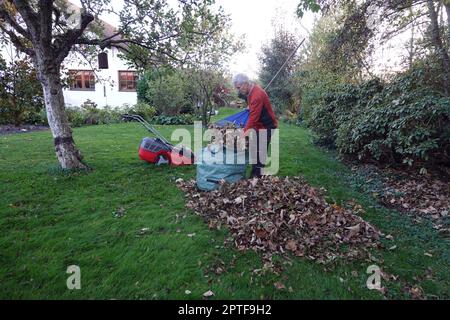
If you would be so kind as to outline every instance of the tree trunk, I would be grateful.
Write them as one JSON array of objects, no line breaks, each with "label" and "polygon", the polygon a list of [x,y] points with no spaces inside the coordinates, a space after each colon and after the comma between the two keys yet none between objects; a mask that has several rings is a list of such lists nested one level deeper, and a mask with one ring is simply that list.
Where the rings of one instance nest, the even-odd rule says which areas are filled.
[{"label": "tree trunk", "polygon": [[[414,38],[415,26],[415,22],[412,23],[411,31],[411,35],[409,45],[409,54],[408,58],[409,64],[409,69],[411,69],[413,64],[414,58],[414,52],[415,54],[414,45]],[[413,14],[412,5],[409,9],[411,16],[413,16]]]},{"label": "tree trunk", "polygon": [[444,1],[444,5],[446,9],[447,19],[447,43],[449,47],[450,45],[450,1],[446,0],[448,1]]},{"label": "tree trunk", "polygon": [[64,100],[61,82],[60,79],[59,67],[55,65],[50,65],[42,66],[39,64],[39,76],[42,84],[44,95],[47,117],[48,121],[54,140],[56,155],[60,164],[63,169],[87,169],[86,165],[82,163],[82,155],[76,147],[64,108]]},{"label": "tree trunk", "polygon": [[445,94],[448,96],[450,95],[450,58],[448,53],[444,46],[440,36],[438,19],[436,11],[434,5],[433,0],[427,0],[427,2],[431,24],[432,42],[438,52],[440,56],[444,74],[444,78],[443,81]]}]

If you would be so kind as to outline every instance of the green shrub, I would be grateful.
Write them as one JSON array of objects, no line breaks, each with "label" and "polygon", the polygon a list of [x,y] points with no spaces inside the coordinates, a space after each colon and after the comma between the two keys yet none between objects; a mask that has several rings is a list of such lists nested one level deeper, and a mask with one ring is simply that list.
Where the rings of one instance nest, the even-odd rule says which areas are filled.
[{"label": "green shrub", "polygon": [[148,104],[143,102],[139,102],[127,110],[127,113],[140,115],[142,117],[147,120],[151,120],[155,115],[156,113],[156,109]]},{"label": "green shrub", "polygon": [[[164,114],[173,116],[181,113],[179,112],[188,110],[191,103],[189,99],[188,86],[180,71],[166,71],[158,77],[149,78],[147,81],[147,85],[145,97],[145,102],[154,107],[158,115]],[[140,88],[141,92],[144,89]]]},{"label": "green shrub", "polygon": [[39,125],[48,126],[48,123],[46,109],[44,108],[39,112],[38,116],[35,121],[34,124]]},{"label": "green shrub", "polygon": [[69,124],[70,122],[71,127],[79,127],[85,124],[85,116],[83,113],[83,109],[79,107],[74,107],[70,106],[72,107],[66,107],[65,111],[68,118]]},{"label": "green shrub", "polygon": [[113,108],[110,106],[106,106],[103,108],[98,110],[99,114],[99,123],[102,124],[120,123],[122,119],[121,118],[121,114],[122,116],[123,112],[120,108],[117,107]]},{"label": "green shrub", "polygon": [[352,156],[360,160],[373,160],[395,164],[404,164],[446,162],[450,161],[450,98],[445,96],[424,81],[424,72],[421,68],[411,70],[394,78],[390,83],[382,84],[377,78],[358,85],[338,85],[318,99],[318,103],[313,106],[308,124],[317,135],[317,142],[324,145],[336,147],[341,154]]},{"label": "green shrub", "polygon": [[370,106],[361,114],[356,116],[339,127],[336,142],[339,151],[344,154],[352,154],[361,159],[372,158],[379,161],[395,163],[405,163],[411,165],[416,161],[428,162],[433,155],[434,160],[443,157],[443,153],[450,143],[445,129],[450,125],[450,98],[442,97],[428,91],[417,90],[403,94],[397,99],[391,99],[389,95],[383,98],[382,103],[376,107]]},{"label": "green shrub", "polygon": [[[110,105],[100,109],[96,107],[96,105],[89,100],[80,107],[74,107],[72,106],[66,107],[66,113],[68,117],[68,120],[72,127],[79,127],[85,125],[92,125],[105,124],[118,123],[122,121],[122,114],[137,114],[150,121],[155,114],[155,109],[152,107],[144,103],[139,103],[133,106],[126,104],[121,107],[112,108]],[[43,124],[46,122],[46,117],[40,119]]]},{"label": "green shrub", "polygon": [[283,115],[279,117],[279,121],[283,122],[290,125],[300,125],[301,121],[295,116],[285,115]]},{"label": "green shrub", "polygon": [[171,116],[161,115],[153,117],[152,122],[152,123],[162,125],[192,125],[194,122],[195,118],[193,115],[189,114],[181,114],[183,115]]},{"label": "green shrub", "polygon": [[37,80],[37,73],[31,62],[28,58],[7,63],[0,55],[0,124],[13,124],[18,126],[24,123],[34,123],[40,119],[39,115],[40,111],[44,109],[44,101],[41,83]]},{"label": "green shrub", "polygon": [[323,145],[330,147],[334,147],[336,142],[338,128],[351,120],[360,113],[364,113],[365,107],[377,93],[383,89],[380,79],[376,78],[359,85],[361,86],[351,84],[339,85],[329,92],[325,93],[321,99],[322,103],[312,107],[312,110],[308,125],[312,127],[317,135],[317,143]]}]

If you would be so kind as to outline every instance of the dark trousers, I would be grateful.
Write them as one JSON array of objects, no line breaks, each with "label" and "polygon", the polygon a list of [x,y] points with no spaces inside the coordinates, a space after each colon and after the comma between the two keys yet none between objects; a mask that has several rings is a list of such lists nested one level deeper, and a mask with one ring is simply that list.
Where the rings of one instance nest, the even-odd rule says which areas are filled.
[{"label": "dark trousers", "polygon": [[261,177],[262,175],[262,169],[264,168],[271,139],[271,129],[266,129],[267,135],[267,140],[265,145],[261,146],[260,145],[260,141],[262,138],[263,133],[261,131],[257,130],[257,136],[256,134],[257,142],[257,163],[252,165],[252,170],[250,176],[250,178],[257,177]]}]

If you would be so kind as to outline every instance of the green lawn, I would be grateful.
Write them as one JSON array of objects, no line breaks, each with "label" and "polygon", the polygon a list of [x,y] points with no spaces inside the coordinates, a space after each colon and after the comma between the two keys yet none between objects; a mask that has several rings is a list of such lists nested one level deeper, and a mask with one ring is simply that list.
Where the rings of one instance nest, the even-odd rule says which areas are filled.
[{"label": "green lawn", "polygon": [[[137,156],[138,143],[147,132],[137,123],[92,126],[74,129],[74,138],[93,172],[66,173],[58,169],[50,132],[41,132],[0,136],[0,299],[201,299],[203,293],[211,289],[217,299],[383,299],[383,294],[366,288],[368,262],[337,262],[330,271],[315,263],[294,257],[291,264],[286,264],[281,275],[268,273],[258,276],[252,270],[262,268],[261,258],[253,252],[240,252],[233,248],[223,248],[223,240],[227,235],[226,231],[209,230],[201,218],[185,209],[183,195],[174,184],[177,178],[189,179],[195,176],[195,167],[158,167],[139,160]],[[352,189],[349,183],[350,172],[329,153],[318,149],[310,143],[310,133],[302,128],[282,124],[280,129],[281,153],[280,175],[303,175],[312,185],[326,188],[327,201],[341,203],[354,198],[368,211],[362,216],[386,233],[393,236],[394,240],[382,240],[387,249],[373,252],[374,262],[387,272],[399,277],[395,280],[381,282],[387,289],[386,298],[411,298],[405,287],[419,286],[427,298],[449,298],[449,260],[448,240],[441,237],[427,224],[414,225],[410,218],[382,208],[369,197]],[[81,290],[68,290],[66,286],[66,267],[77,264],[81,269]],[[159,125],[158,130],[168,138],[175,127]],[[224,263],[227,271],[217,275],[212,270]],[[287,290],[275,290],[274,282],[283,282]],[[235,110],[222,110],[219,119]],[[147,232],[140,234],[141,228],[148,228]],[[126,213],[118,218],[118,210]]]}]

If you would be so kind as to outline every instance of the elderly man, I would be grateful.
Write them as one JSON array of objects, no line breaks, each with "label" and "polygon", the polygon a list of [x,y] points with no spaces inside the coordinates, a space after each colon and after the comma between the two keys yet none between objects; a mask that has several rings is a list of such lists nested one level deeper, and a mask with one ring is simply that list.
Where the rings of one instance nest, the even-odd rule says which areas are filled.
[{"label": "elderly man", "polygon": [[[256,164],[252,165],[251,177],[261,177],[266,160],[268,150],[271,138],[271,129],[277,128],[278,124],[267,93],[258,85],[250,80],[245,74],[237,74],[233,79],[233,84],[241,97],[246,97],[250,113],[248,121],[244,129],[244,135],[250,129],[254,129],[256,133],[256,137],[257,159]],[[260,149],[260,139],[264,140],[262,129],[266,129],[267,135],[267,144]]]}]

